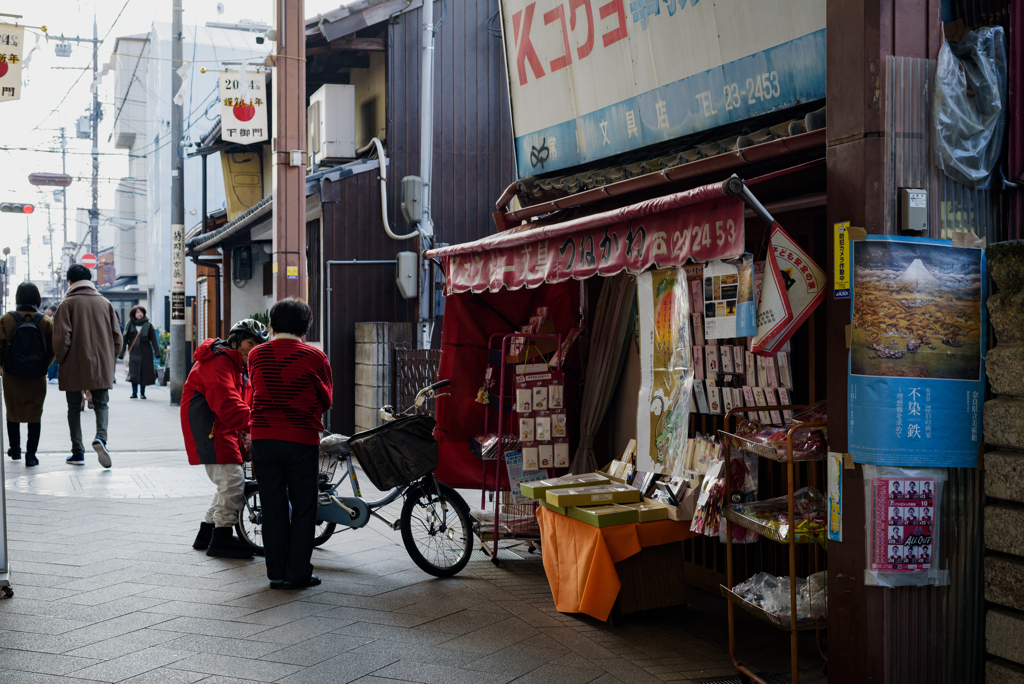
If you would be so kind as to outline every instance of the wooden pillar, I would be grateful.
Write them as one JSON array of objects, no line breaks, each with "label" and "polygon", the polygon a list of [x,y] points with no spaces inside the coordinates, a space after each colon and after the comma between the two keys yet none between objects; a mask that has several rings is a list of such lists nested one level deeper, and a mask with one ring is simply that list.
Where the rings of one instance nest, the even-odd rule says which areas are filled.
[{"label": "wooden pillar", "polygon": [[[833,274],[834,236],[832,224],[846,220],[873,233],[883,232],[885,131],[884,124],[885,64],[889,55],[936,58],[941,41],[940,0],[827,0],[827,105],[828,261],[825,273]],[[895,657],[915,662],[934,653],[894,653],[895,645],[886,639],[888,620],[884,589],[864,586],[865,550],[865,514],[862,469],[844,470],[843,543],[829,543],[828,565],[829,599],[829,681],[838,684],[884,683],[892,680],[889,665]],[[838,452],[847,452],[847,367],[846,326],[850,324],[850,301],[837,299],[827,298],[827,393],[829,404],[829,449]]]}]

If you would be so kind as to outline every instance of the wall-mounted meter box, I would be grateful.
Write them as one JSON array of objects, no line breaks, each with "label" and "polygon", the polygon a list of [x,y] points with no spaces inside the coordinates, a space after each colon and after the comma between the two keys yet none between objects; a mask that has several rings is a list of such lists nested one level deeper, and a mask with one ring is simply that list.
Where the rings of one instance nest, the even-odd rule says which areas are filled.
[{"label": "wall-mounted meter box", "polygon": [[407,222],[411,225],[415,225],[421,222],[423,218],[423,183],[422,178],[415,176],[405,176],[401,182],[401,210]]},{"label": "wall-mounted meter box", "polygon": [[928,213],[927,191],[922,189],[899,188],[900,228],[905,231],[927,231]]},{"label": "wall-mounted meter box", "polygon": [[418,293],[417,283],[418,281],[418,263],[419,261],[417,252],[400,252],[397,254],[396,273],[396,283],[400,293],[404,299],[411,299],[417,297]]}]

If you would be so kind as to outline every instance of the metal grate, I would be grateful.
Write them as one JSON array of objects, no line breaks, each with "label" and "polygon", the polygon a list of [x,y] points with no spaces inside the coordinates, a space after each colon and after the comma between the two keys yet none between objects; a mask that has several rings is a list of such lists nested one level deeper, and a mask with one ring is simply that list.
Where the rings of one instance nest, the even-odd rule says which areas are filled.
[{"label": "metal grate", "polygon": [[[744,676],[736,674],[728,676],[697,680],[698,684],[747,684],[751,681]],[[789,676],[781,675],[762,674],[759,676],[769,684],[791,684],[791,680]]]},{"label": "metal grate", "polygon": [[[424,350],[408,349],[403,345],[396,345],[393,352],[394,375],[394,383],[392,395],[395,401],[395,408],[402,409],[412,405],[416,395],[422,388],[437,381],[441,350],[430,349]],[[423,415],[434,415],[434,401],[427,401],[417,412]]]}]

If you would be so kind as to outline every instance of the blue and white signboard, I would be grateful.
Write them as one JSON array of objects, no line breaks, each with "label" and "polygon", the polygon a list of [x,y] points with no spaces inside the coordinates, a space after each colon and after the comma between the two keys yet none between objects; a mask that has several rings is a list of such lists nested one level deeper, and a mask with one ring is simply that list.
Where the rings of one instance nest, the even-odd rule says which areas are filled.
[{"label": "blue and white signboard", "polygon": [[825,0],[501,0],[505,46],[519,176],[526,177],[562,169],[825,97]]},{"label": "blue and white signboard", "polygon": [[976,467],[982,436],[982,415],[984,399],[984,353],[986,341],[986,275],[983,249],[953,248],[948,241],[887,236],[868,236],[867,240],[853,242],[853,302],[851,346],[849,358],[849,449],[857,463],[910,467]]}]

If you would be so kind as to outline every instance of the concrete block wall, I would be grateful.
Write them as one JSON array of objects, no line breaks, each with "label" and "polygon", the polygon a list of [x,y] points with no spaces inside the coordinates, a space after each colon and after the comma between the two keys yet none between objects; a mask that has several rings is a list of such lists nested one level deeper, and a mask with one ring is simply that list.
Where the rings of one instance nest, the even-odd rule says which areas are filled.
[{"label": "concrete block wall", "polygon": [[378,409],[382,406],[393,403],[391,395],[393,347],[397,344],[411,344],[413,337],[413,323],[366,322],[355,324],[355,426],[357,432],[372,429],[380,424]]},{"label": "concrete block wall", "polygon": [[987,376],[995,397],[985,403],[984,432],[986,444],[996,449],[984,455],[986,505],[984,513],[984,531],[986,548],[984,596],[989,605],[985,621],[986,648],[989,658],[986,664],[986,684],[1024,684],[1024,340],[1021,335],[1024,326],[1024,240],[992,244],[986,251],[989,269],[996,288],[988,301],[990,319],[996,331],[996,345],[986,355]]}]

